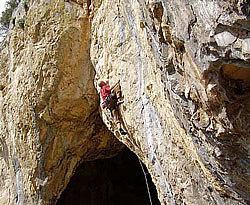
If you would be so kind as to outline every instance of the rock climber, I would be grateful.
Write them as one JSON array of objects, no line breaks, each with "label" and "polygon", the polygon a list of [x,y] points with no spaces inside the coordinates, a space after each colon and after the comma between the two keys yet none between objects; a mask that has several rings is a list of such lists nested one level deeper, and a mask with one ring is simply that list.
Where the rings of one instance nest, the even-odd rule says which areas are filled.
[{"label": "rock climber", "polygon": [[119,81],[111,87],[110,86],[108,81],[104,82],[105,81],[100,81],[99,84],[100,89],[101,87],[100,93],[103,101],[102,105],[102,109],[109,109],[111,113],[112,118],[114,118],[116,124],[117,124],[119,131],[121,135],[126,135],[127,133],[123,127],[122,129],[123,124],[121,123],[120,116],[118,108],[119,104],[121,104],[122,103],[121,98],[120,81]]}]

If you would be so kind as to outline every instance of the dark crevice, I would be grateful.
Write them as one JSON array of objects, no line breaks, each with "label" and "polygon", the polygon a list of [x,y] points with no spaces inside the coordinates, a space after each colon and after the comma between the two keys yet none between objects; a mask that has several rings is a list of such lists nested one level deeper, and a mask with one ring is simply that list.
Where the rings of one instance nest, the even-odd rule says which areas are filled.
[{"label": "dark crevice", "polygon": [[221,65],[220,70],[220,74],[221,84],[225,89],[227,92],[228,97],[234,99],[238,97],[242,97],[241,98],[245,95],[247,96],[245,97],[249,97],[250,85],[250,74],[249,63],[247,64],[246,62],[242,61],[234,61],[236,62],[230,61],[232,62],[225,63]]},{"label": "dark crevice", "polygon": [[153,10],[154,17],[158,20],[159,24],[160,23],[162,22],[163,10],[164,10],[161,2],[156,2],[158,3],[155,3]]},{"label": "dark crevice", "polygon": [[[143,204],[145,205],[150,204],[147,188],[143,172],[136,155],[126,148],[115,157],[108,159],[104,159],[82,163],[76,170],[68,185],[58,201],[56,205],[77,205],[81,204],[94,205],[134,205]],[[146,174],[148,181],[152,199],[152,203],[156,205],[160,204],[154,184],[152,183],[150,175]],[[143,168],[147,171],[146,167]]]}]

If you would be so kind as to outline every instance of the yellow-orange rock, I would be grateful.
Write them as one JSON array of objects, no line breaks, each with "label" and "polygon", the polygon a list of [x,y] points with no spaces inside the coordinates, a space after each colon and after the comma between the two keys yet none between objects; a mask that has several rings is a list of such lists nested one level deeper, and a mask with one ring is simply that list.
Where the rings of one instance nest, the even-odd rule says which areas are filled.
[{"label": "yellow-orange rock", "polygon": [[[245,0],[214,1],[204,0],[191,1],[177,0],[93,0],[29,0],[25,9],[23,1],[15,12],[7,39],[1,48],[0,65],[0,163],[1,170],[0,204],[55,204],[79,162],[114,156],[123,146],[106,128],[106,126],[145,163],[157,188],[159,198],[162,204],[250,204],[249,156],[250,144],[250,113],[249,92],[250,88],[249,21],[249,3]],[[95,86],[99,79],[109,79],[111,85],[120,80],[125,102],[120,107],[121,115],[129,134],[121,137],[107,111],[99,112],[99,98]],[[25,20],[24,29],[18,24],[19,20]]]},{"label": "yellow-orange rock", "polygon": [[245,1],[190,1],[122,0],[110,0],[103,3],[94,17],[92,25],[92,35],[91,58],[96,70],[96,79],[108,78],[112,84],[120,80],[125,102],[120,107],[121,115],[130,134],[126,137],[119,136],[113,123],[110,123],[109,113],[102,113],[104,121],[117,137],[139,156],[147,166],[157,187],[159,198],[162,204],[250,204],[249,173],[250,166],[249,159],[250,120],[249,94],[250,82],[248,77],[250,73],[250,60],[247,51],[249,37],[249,3]]},{"label": "yellow-orange rock", "polygon": [[76,166],[81,162],[115,155],[123,146],[107,129],[100,118],[98,110],[99,104],[99,98],[93,83],[94,75],[94,70],[89,56],[91,36],[87,5],[70,2],[53,0],[49,1],[28,1],[29,10],[25,12],[20,4],[16,13],[16,22],[22,18],[26,19],[24,30],[17,25],[12,28],[2,48],[0,62],[1,69],[0,120],[1,129],[0,148],[1,183],[0,204],[54,204],[66,186]]}]

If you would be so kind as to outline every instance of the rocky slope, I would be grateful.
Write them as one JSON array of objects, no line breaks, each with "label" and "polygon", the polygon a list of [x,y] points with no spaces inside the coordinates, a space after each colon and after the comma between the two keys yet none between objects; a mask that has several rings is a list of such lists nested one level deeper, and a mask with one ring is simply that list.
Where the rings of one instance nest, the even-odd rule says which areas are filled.
[{"label": "rocky slope", "polygon": [[[105,0],[101,1],[79,0],[31,0],[20,4],[12,21],[10,33],[1,49],[0,64],[1,68],[0,75],[0,104],[1,108],[0,123],[1,128],[0,161],[1,170],[0,199],[1,204],[54,204],[67,184],[73,172],[80,162],[113,156],[119,152],[123,146],[106,128],[106,126],[143,161],[148,168],[158,191],[158,196],[162,204],[250,204],[250,166],[249,155],[250,147],[249,124],[250,106],[249,101],[250,77],[250,37],[249,2],[245,0],[216,1],[156,0]],[[102,78],[109,79],[111,84],[120,79],[125,102],[120,107],[121,116],[130,135],[122,137],[115,131],[116,127],[107,112],[98,112],[99,99],[94,85]],[[25,20],[23,29],[19,20]],[[101,122],[100,113],[106,125]]]}]

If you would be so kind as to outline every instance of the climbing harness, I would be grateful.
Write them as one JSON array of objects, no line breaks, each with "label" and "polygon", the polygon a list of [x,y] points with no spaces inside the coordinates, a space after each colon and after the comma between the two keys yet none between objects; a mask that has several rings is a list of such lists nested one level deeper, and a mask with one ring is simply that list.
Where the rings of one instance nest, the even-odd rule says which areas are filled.
[{"label": "climbing harness", "polygon": [[102,108],[105,109],[105,108],[109,110],[111,114],[112,119],[114,117],[112,113],[113,110],[117,108],[117,102],[118,100],[115,93],[113,91],[111,94],[106,97],[102,104]]},{"label": "climbing harness", "polygon": [[152,202],[150,191],[147,179],[146,173],[144,169],[143,165],[140,159],[138,158],[140,164],[143,172],[144,174],[146,184],[149,198],[150,202],[151,205],[153,205]]}]

